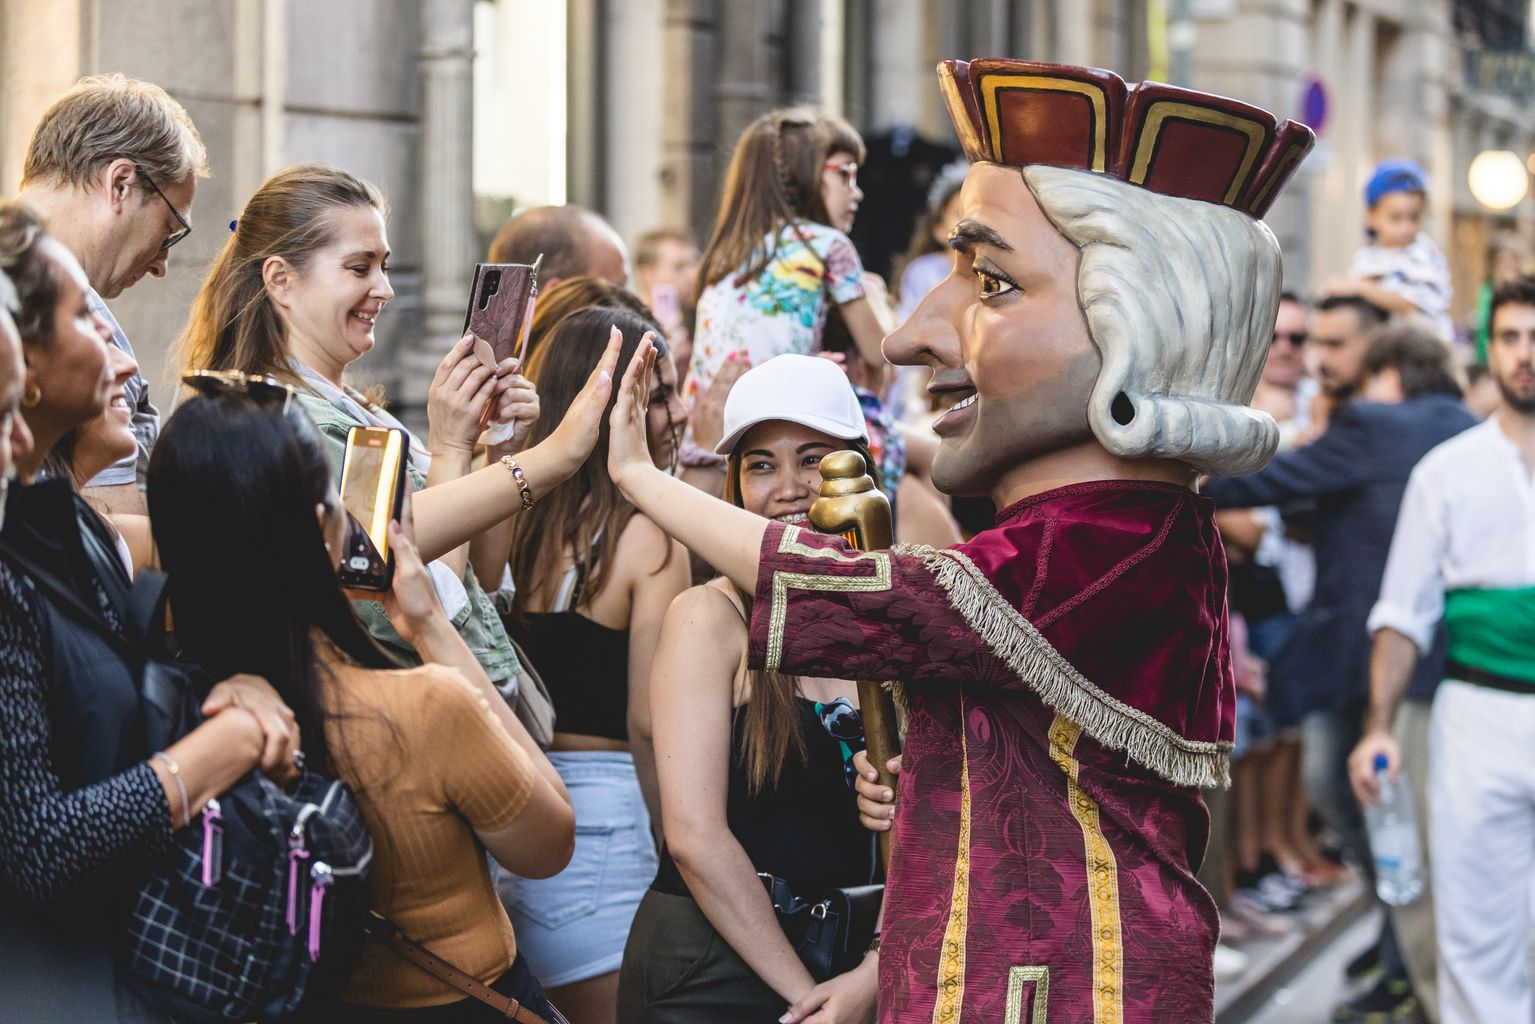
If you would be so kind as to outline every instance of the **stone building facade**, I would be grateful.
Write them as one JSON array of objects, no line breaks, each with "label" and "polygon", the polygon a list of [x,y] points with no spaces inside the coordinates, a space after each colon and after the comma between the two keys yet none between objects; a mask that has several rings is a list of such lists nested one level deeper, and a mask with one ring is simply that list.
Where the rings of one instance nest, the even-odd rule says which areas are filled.
[{"label": "stone building facade", "polygon": [[728,153],[742,128],[761,112],[786,103],[821,103],[870,133],[905,124],[933,140],[951,141],[931,70],[940,57],[1005,55],[1110,66],[1130,78],[1165,77],[1255,102],[1286,116],[1300,116],[1307,86],[1327,100],[1320,149],[1268,217],[1286,252],[1290,285],[1311,290],[1342,270],[1361,239],[1361,190],[1376,159],[1400,154],[1420,160],[1432,175],[1430,231],[1451,256],[1461,316],[1482,274],[1487,241],[1496,230],[1535,234],[1535,199],[1503,215],[1480,209],[1465,186],[1468,163],[1481,148],[1535,149],[1535,116],[1526,102],[1467,88],[1463,65],[1470,27],[1496,23],[1528,40],[1528,0],[694,0],[0,0],[0,188],[14,188],[30,126],[51,101],[81,74],[117,70],[161,83],[187,106],[208,144],[214,176],[199,189],[192,237],[175,250],[168,280],[143,282],[114,303],[158,396],[169,395],[169,351],[201,277],[243,200],[269,172],[297,160],[333,161],[379,183],[391,197],[396,300],[380,324],[380,348],[359,365],[359,376],[385,383],[405,406],[420,404],[432,367],[460,328],[470,265],[489,232],[514,205],[569,200],[601,209],[628,239],[663,223],[707,233]]}]

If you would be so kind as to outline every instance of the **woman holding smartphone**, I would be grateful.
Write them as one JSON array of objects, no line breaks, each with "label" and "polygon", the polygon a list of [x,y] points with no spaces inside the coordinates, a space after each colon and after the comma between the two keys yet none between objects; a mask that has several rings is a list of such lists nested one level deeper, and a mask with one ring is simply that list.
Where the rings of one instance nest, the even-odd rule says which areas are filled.
[{"label": "woman holding smartphone", "polygon": [[[850,757],[863,744],[854,682],[746,671],[750,597],[722,578],[686,591],[665,616],[651,678],[650,696],[666,843],[659,872],[636,913],[622,968],[619,1021],[628,1024],[780,1020],[792,1003],[818,1010],[817,1024],[872,1021],[875,1006],[877,954],[870,953],[858,967],[818,987],[784,935],[758,872],[781,877],[800,900],[817,901],[828,889],[869,884],[875,869],[875,845],[858,822]],[[782,522],[803,523],[819,490],[821,457],[851,446],[869,459],[863,412],[843,372],[828,360],[784,354],[742,375],[726,402],[724,436],[717,450],[728,457],[726,498],[741,508]]]},{"label": "woman holding smartphone", "polygon": [[[377,399],[348,385],[346,370],[374,347],[374,324],[394,295],[390,284],[385,202],[376,187],[333,166],[304,163],[274,174],[248,201],[202,287],[179,345],[183,370],[216,369],[271,376],[295,388],[296,398],[318,427],[334,472],[339,476],[347,436],[352,426],[402,428]],[[562,426],[536,447],[516,453],[537,410],[536,396],[510,359],[492,369],[479,364],[468,334],[443,359],[429,393],[430,448],[410,437],[409,486],[416,496],[417,543],[452,622],[490,678],[502,686],[521,670],[493,607],[469,564],[472,547],[497,543],[497,526],[575,471],[596,439],[595,421],[588,436]],[[471,454],[488,404],[497,420],[522,423],[505,449],[492,449],[490,465],[470,473]],[[356,610],[372,636],[407,659],[417,656],[374,601],[359,601]],[[602,397],[583,391],[583,401],[607,401]]]},{"label": "woman holding smartphone", "polygon": [[[291,716],[270,686],[257,678],[236,675],[215,686],[201,709],[207,721],[161,752],[146,748],[139,715],[137,638],[128,609],[129,576],[109,529],[76,492],[68,475],[35,482],[42,462],[61,438],[109,414],[123,366],[111,357],[110,328],[89,308],[86,275],[70,251],[44,233],[37,217],[18,201],[0,202],[0,268],[14,283],[14,321],[0,314],[1,350],[13,365],[0,372],[0,472],[13,451],[19,484],[2,487],[4,528],[0,541],[0,842],[0,985],[7,1019],[125,1021],[155,1019],[116,975],[111,938],[128,911],[138,873],[171,845],[174,832],[188,825],[204,803],[256,767],[286,780],[300,738]],[[24,357],[20,381],[10,376]]]},{"label": "woman holding smartphone", "polygon": [[[510,568],[519,585],[505,625],[541,671],[555,705],[557,730],[549,756],[570,792],[579,824],[572,863],[557,877],[540,881],[503,877],[500,889],[530,958],[556,1000],[576,1021],[609,1024],[615,1019],[619,968],[632,917],[657,868],[650,812],[659,813],[648,686],[662,615],[689,581],[687,552],[623,499],[607,474],[605,432],[571,484],[514,521]],[[531,435],[535,443],[554,429],[579,388],[585,367],[612,337],[622,336],[618,366],[625,367],[653,323],[626,309],[596,306],[572,313],[557,325],[531,361],[530,372],[542,394],[542,410]],[[677,390],[676,370],[663,346],[646,411],[647,441],[656,466],[673,466],[686,412]]]},{"label": "woman holding smartphone", "polygon": [[[149,471],[150,512],[182,655],[212,672],[236,665],[269,678],[296,713],[305,738],[306,765],[352,786],[375,844],[370,886],[373,907],[408,936],[465,975],[551,1019],[548,1004],[517,948],[516,936],[492,888],[485,853],[516,872],[541,877],[560,870],[571,855],[574,816],[559,779],[448,620],[407,530],[389,525],[396,562],[392,591],[378,596],[399,634],[413,644],[427,664],[405,669],[363,629],[336,577],[347,526],[320,437],[286,386],[232,374],[191,376],[196,393],[180,405],[157,441]],[[338,1006],[308,1008],[304,1019],[351,1022],[393,1021],[472,1022],[498,1019],[494,1010],[383,945],[370,943]],[[231,573],[230,551],[241,555]]]}]

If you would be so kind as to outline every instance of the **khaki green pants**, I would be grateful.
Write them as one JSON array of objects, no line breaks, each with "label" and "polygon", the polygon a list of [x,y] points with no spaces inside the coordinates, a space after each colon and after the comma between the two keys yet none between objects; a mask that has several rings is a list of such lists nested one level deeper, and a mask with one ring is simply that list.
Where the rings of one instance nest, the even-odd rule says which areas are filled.
[{"label": "khaki green pants", "polygon": [[772,1024],[789,1008],[787,1002],[763,982],[717,932],[691,898],[650,891],[643,897],[631,926],[620,974],[618,1024]]}]

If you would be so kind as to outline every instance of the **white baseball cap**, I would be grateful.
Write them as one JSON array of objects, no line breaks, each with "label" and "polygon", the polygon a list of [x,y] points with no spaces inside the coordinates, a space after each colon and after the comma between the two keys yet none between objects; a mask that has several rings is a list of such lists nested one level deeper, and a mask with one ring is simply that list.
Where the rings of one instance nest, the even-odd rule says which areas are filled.
[{"label": "white baseball cap", "polygon": [[745,433],[757,424],[770,421],[787,421],[803,425],[844,441],[869,441],[861,405],[844,371],[831,360],[797,354],[782,354],[744,373],[729,392],[724,409],[724,436],[715,449],[716,454],[729,455]]}]

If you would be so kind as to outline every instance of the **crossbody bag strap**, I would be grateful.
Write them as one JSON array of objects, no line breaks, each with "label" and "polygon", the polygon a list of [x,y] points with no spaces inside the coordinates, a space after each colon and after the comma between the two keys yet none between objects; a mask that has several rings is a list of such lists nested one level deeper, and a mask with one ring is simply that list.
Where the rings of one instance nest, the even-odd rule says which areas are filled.
[{"label": "crossbody bag strap", "polygon": [[37,587],[51,595],[60,607],[67,612],[77,623],[88,627],[102,636],[132,665],[140,664],[142,653],[132,649],[129,644],[103,621],[99,609],[93,609],[86,605],[72,589],[49,570],[7,541],[0,540],[0,556],[8,560],[24,575],[30,578]]},{"label": "crossbody bag strap", "polygon": [[[404,934],[392,921],[375,912],[371,912],[367,931],[373,938],[421,969],[466,995],[488,1005],[508,1019],[525,1024],[552,1024],[513,998],[498,992],[450,964]],[[554,1024],[568,1024],[556,1010]]]}]

